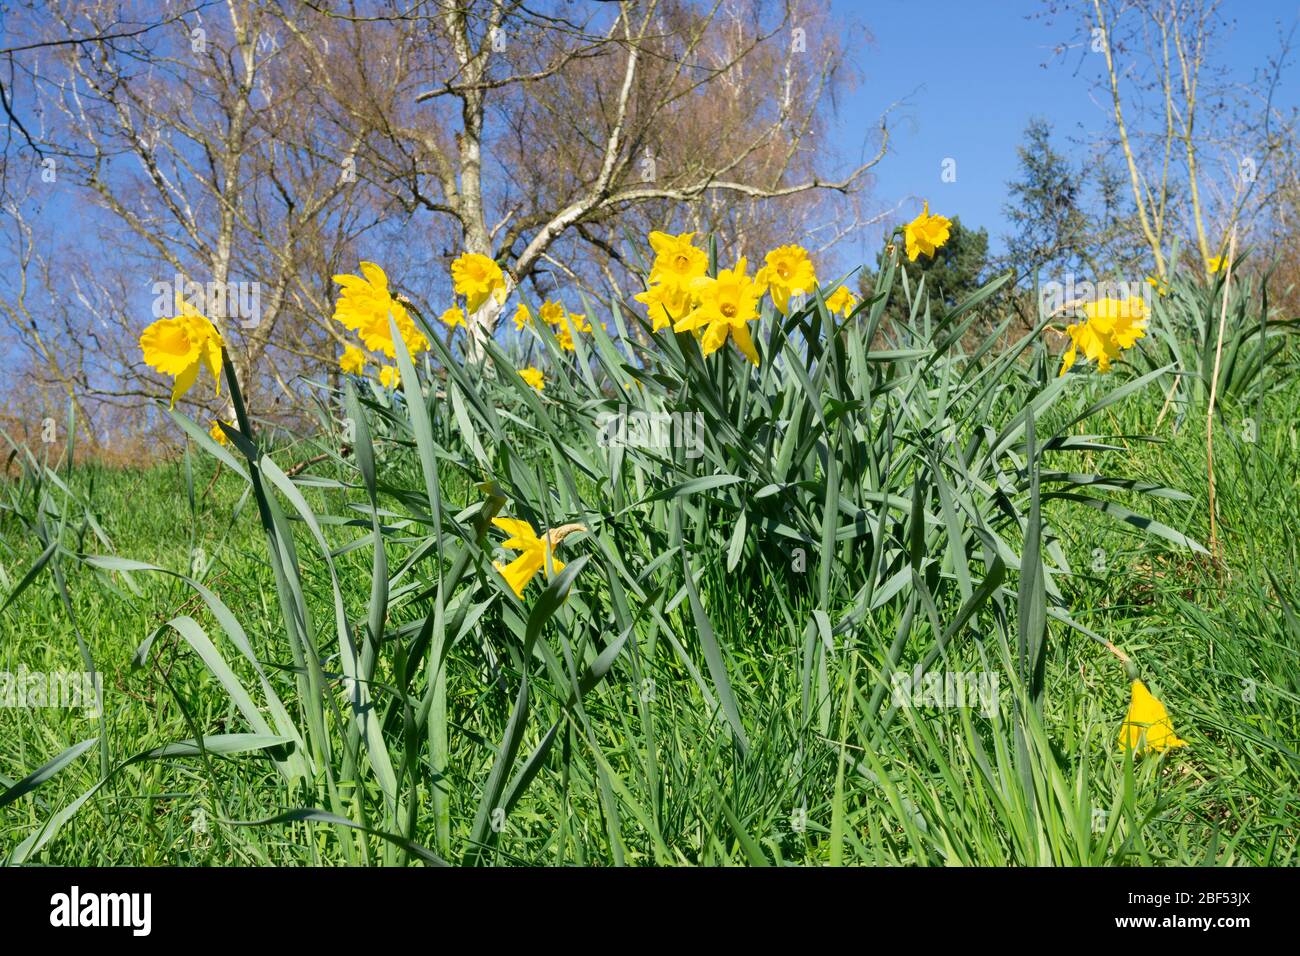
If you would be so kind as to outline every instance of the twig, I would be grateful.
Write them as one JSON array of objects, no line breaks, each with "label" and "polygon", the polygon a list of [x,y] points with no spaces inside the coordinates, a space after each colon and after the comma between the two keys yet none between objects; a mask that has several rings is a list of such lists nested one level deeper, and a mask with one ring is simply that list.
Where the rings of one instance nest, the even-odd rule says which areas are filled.
[{"label": "twig", "polygon": [[[322,453],[302,461],[289,468],[285,473],[287,477],[291,478],[299,474],[307,468],[313,465],[329,459],[332,453]],[[347,450],[345,447],[343,454],[346,454]]]},{"label": "twig", "polygon": [[1220,558],[1218,551],[1214,469],[1213,423],[1218,381],[1220,371],[1222,347],[1225,329],[1233,260],[1235,256],[1236,231],[1234,227],[1230,240],[1223,290],[1223,299],[1217,338],[1216,349],[1207,416],[1207,452],[1208,498],[1210,525],[1210,549],[1216,560]]},{"label": "twig", "polygon": [[1164,417],[1171,405],[1172,401],[1181,373],[1175,372],[1173,376],[1173,381],[1166,395],[1164,403],[1155,423],[1154,429],[1158,429]]}]

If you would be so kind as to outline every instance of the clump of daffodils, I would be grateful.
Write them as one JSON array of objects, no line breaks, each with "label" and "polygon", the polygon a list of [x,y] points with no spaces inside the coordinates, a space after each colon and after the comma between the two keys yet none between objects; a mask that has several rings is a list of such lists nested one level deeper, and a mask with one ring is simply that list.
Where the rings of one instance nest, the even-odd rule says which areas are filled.
[{"label": "clump of daffodils", "polygon": [[[584,314],[570,313],[561,303],[548,299],[539,307],[538,316],[551,330],[562,350],[569,351],[576,351],[573,336],[574,331],[585,334],[593,331],[593,326]],[[514,316],[515,327],[518,331],[534,324],[534,317],[531,310],[522,302],[517,307]],[[606,329],[605,323],[601,323],[601,328]]]},{"label": "clump of daffodils", "polygon": [[1080,349],[1087,360],[1096,364],[1099,371],[1104,373],[1109,371],[1112,363],[1123,351],[1133,347],[1137,339],[1144,337],[1148,314],[1146,305],[1141,297],[1132,296],[1125,299],[1105,298],[1082,305],[1083,319],[1067,327],[1066,332],[1072,341],[1064,355],[1059,375],[1063,375],[1076,363]]},{"label": "clump of daffodils", "polygon": [[[670,327],[676,331],[693,331],[699,335],[704,355],[717,351],[728,339],[755,365],[760,362],[747,323],[759,318],[759,303],[766,292],[782,315],[788,315],[792,299],[810,294],[817,286],[816,270],[807,251],[798,245],[783,245],[767,253],[763,265],[752,278],[747,274],[747,260],[741,257],[734,268],[721,270],[715,278],[708,275],[708,255],[693,243],[695,232],[674,235],[656,230],[648,236],[655,256],[645,291],[633,297],[648,307],[648,315],[655,331]],[[844,310],[847,316],[857,301],[846,289],[838,289],[827,307]]]}]

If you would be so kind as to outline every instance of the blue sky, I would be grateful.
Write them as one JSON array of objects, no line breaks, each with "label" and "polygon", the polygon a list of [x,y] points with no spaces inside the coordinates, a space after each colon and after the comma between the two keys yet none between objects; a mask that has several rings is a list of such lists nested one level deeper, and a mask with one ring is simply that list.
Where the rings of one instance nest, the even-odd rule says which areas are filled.
[{"label": "blue sky", "polygon": [[[925,3],[878,0],[832,0],[836,17],[864,24],[874,39],[849,53],[861,80],[853,94],[840,103],[832,140],[845,165],[875,148],[863,141],[864,132],[874,133],[880,111],[896,100],[904,100],[892,116],[890,153],[877,168],[871,205],[885,209],[908,197],[901,211],[908,218],[920,211],[920,199],[929,198],[933,212],[960,215],[964,225],[988,227],[993,252],[1003,250],[1005,183],[1017,177],[1016,149],[1030,116],[1043,115],[1054,124],[1058,148],[1067,145],[1067,137],[1106,129],[1109,101],[1092,96],[1091,72],[1102,63],[1074,52],[1054,59],[1054,46],[1072,39],[1064,27],[1028,17],[1044,8],[1040,0],[931,0]],[[1278,22],[1288,31],[1300,16],[1297,0],[1226,0],[1223,10],[1232,23],[1216,58],[1243,84],[1278,46]],[[1300,72],[1294,62],[1281,89],[1283,106],[1300,106]],[[941,182],[941,165],[946,158],[956,159],[956,182]],[[876,247],[879,231],[863,237],[860,253]]]}]

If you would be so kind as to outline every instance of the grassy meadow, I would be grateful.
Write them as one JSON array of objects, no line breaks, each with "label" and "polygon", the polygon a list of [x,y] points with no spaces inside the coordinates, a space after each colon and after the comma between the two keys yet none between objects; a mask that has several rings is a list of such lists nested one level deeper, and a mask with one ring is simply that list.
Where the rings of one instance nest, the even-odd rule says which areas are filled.
[{"label": "grassy meadow", "polygon": [[[396,335],[397,389],[362,373],[316,393],[317,428],[296,436],[240,413],[222,444],[176,407],[183,451],[131,469],[69,463],[62,447],[9,443],[0,500],[0,672],[100,672],[103,708],[0,707],[0,860],[63,865],[1295,865],[1300,824],[1300,417],[1293,345],[1266,319],[1256,286],[1187,274],[1154,303],[1147,332],[1106,375],[1082,361],[1063,376],[1058,316],[1024,327],[1003,310],[1000,279],[961,303],[945,304],[888,267],[862,302],[832,313],[829,283],[784,314],[766,299],[750,328],[762,361],[755,367],[731,342],[707,357],[691,332],[654,327],[636,302],[601,313],[567,351],[550,325],[536,321],[469,360],[412,307],[430,347],[413,358]],[[512,560],[493,517],[566,531],[519,596],[493,564]],[[1120,732],[1137,676],[1164,705],[1182,747],[1126,749]],[[605,426],[632,412],[704,424],[700,442],[611,440]],[[953,700],[951,674],[991,691],[989,700]],[[1211,528],[1206,423],[1212,397],[1215,522]],[[541,391],[516,374],[524,366],[545,370]],[[1226,293],[1226,343],[1214,334]]]}]

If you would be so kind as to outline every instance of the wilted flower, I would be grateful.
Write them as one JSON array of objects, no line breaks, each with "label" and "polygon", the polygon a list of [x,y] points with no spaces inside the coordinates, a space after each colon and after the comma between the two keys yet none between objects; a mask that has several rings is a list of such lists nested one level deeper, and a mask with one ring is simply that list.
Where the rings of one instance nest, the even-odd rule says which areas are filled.
[{"label": "wilted flower", "polygon": [[171,406],[195,384],[201,367],[207,366],[215,380],[218,395],[220,388],[222,339],[210,321],[177,294],[176,303],[177,317],[158,319],[143,330],[139,342],[145,363],[159,372],[174,377],[174,383],[170,401]]},{"label": "wilted flower", "polygon": [[767,288],[776,307],[783,315],[788,313],[788,305],[791,295],[801,295],[810,293],[816,283],[815,270],[806,250],[797,245],[784,245],[773,250],[765,256],[765,264],[757,273],[754,280],[760,288]]},{"label": "wilted flower", "polygon": [[495,296],[499,302],[505,303],[506,291],[504,275],[499,265],[487,256],[475,253],[465,253],[453,261],[451,268],[454,289],[456,293],[466,298],[468,312],[472,314],[477,312],[489,296]]},{"label": "wilted flower", "polygon": [[906,251],[909,260],[915,261],[921,253],[929,257],[933,257],[935,251],[946,243],[950,237],[951,221],[942,216],[928,214],[928,200],[923,207],[923,212],[915,219],[906,225],[904,231]]},{"label": "wilted flower", "polygon": [[1148,750],[1159,752],[1167,749],[1184,746],[1187,742],[1177,737],[1165,707],[1160,701],[1151,694],[1142,681],[1136,679],[1132,684],[1131,704],[1121,729],[1119,748],[1131,750],[1138,754]]},{"label": "wilted flower", "polygon": [[367,349],[381,352],[390,359],[395,358],[395,348],[389,324],[390,312],[409,353],[413,356],[429,348],[428,340],[416,327],[404,306],[389,293],[387,276],[380,267],[373,263],[363,261],[359,264],[363,276],[347,275],[335,275],[332,280],[342,286],[342,292],[336,303],[333,317],[347,328],[358,333]]}]

